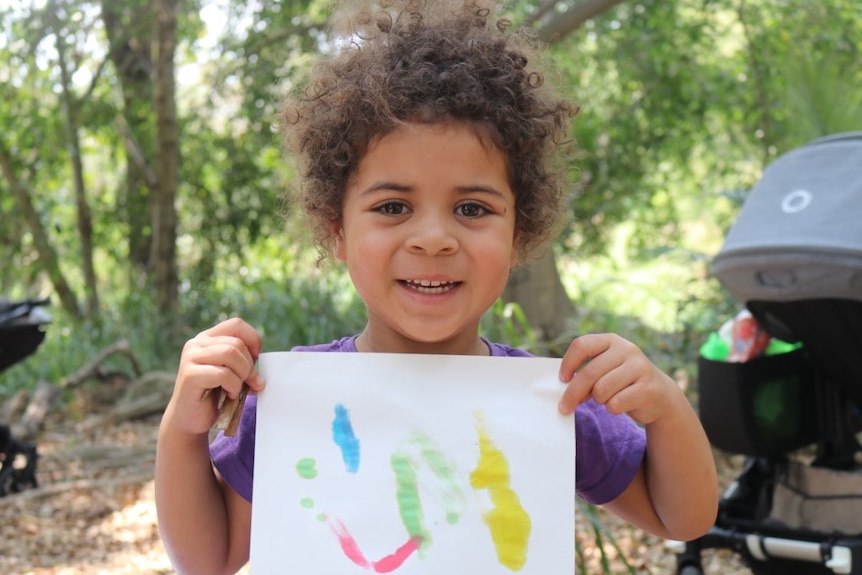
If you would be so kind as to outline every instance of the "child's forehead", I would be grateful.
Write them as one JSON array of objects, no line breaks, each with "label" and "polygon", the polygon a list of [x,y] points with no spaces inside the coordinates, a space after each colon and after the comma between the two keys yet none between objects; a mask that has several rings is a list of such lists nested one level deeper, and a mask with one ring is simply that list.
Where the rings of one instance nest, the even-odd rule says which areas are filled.
[{"label": "child's forehead", "polygon": [[498,154],[506,158],[505,150],[500,144],[499,132],[489,123],[448,117],[428,121],[411,120],[400,123],[390,130],[375,135],[370,138],[362,155],[363,157],[380,145],[384,141],[391,141],[422,137],[429,133],[437,135],[454,132],[469,132],[486,151]]},{"label": "child's forehead", "polygon": [[432,183],[443,188],[462,189],[483,183],[496,189],[504,189],[514,194],[513,182],[509,163],[500,148],[470,122],[423,123],[407,122],[373,140],[354,166],[342,193],[355,186],[362,188],[379,180],[395,185],[410,187]]}]

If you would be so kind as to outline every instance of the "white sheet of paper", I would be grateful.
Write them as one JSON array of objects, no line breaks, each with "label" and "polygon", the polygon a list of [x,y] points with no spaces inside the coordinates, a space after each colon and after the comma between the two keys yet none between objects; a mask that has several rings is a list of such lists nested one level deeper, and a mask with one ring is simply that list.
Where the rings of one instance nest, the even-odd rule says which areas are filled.
[{"label": "white sheet of paper", "polygon": [[556,405],[564,388],[557,378],[559,359],[397,354],[294,352],[262,353],[258,365],[268,384],[258,399],[250,560],[253,575],[396,573],[400,575],[472,575],[479,574],[568,575],[574,572],[575,452],[574,418],[558,415]]}]

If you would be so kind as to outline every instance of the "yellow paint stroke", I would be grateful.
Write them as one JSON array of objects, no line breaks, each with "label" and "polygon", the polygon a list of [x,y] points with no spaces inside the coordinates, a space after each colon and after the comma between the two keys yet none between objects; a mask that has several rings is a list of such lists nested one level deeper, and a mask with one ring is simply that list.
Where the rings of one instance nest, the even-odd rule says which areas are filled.
[{"label": "yellow paint stroke", "polygon": [[488,527],[494,544],[499,562],[513,571],[519,571],[526,564],[529,537],[531,530],[531,519],[522,506],[517,495],[510,487],[510,475],[508,462],[504,454],[493,443],[489,435],[481,412],[477,411],[474,415],[476,420],[475,425],[479,441],[480,454],[478,464],[470,476],[470,484],[476,490],[487,489],[493,508],[483,513],[484,521]]}]

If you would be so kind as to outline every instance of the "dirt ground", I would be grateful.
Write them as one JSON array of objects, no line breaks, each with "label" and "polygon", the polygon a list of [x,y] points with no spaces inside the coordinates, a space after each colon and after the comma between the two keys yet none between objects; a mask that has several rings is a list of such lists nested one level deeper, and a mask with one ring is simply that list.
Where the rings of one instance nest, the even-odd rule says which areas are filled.
[{"label": "dirt ground", "polygon": [[[0,498],[0,575],[166,575],[174,572],[159,539],[154,501],[153,468],[159,416],[83,430],[79,423],[70,423],[61,416],[49,421],[38,442],[40,456],[38,472],[40,488]],[[627,526],[607,515],[601,514],[602,521],[612,532],[622,550],[639,575],[671,575],[675,573],[674,555],[666,549],[663,541]],[[588,563],[588,573],[601,573],[600,554],[587,519],[577,514],[577,536]],[[751,573],[734,557],[724,552],[712,552],[703,556],[708,575],[741,575]],[[733,478],[740,461],[718,455],[724,486]],[[606,544],[613,573],[628,573],[613,548]]]}]

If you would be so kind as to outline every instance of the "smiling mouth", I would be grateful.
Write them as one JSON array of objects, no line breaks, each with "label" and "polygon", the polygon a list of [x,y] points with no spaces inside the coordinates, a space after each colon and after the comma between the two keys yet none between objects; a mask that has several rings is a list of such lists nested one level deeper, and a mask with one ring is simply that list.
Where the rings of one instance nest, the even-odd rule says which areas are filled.
[{"label": "smiling mouth", "polygon": [[399,280],[400,284],[412,290],[425,294],[441,294],[450,291],[462,283],[460,282],[422,280]]}]

